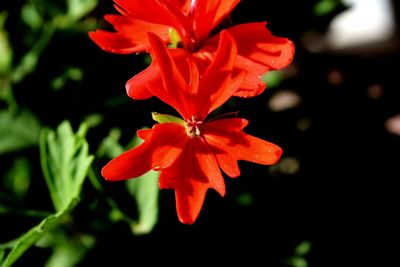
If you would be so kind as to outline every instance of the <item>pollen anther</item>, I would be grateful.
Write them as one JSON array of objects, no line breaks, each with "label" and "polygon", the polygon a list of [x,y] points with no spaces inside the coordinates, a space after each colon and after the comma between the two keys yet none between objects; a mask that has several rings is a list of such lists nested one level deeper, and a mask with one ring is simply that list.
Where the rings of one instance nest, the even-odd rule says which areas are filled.
[{"label": "pollen anther", "polygon": [[192,137],[199,136],[200,136],[201,132],[201,126],[203,125],[203,121],[199,120],[198,121],[194,115],[191,118],[186,120],[186,122],[187,134]]}]

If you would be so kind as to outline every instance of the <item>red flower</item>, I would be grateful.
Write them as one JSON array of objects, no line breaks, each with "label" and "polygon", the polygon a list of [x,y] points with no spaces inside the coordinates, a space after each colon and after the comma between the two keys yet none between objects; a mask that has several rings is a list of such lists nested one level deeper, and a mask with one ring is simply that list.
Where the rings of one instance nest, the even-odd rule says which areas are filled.
[{"label": "red flower", "polygon": [[[200,73],[204,72],[205,68],[210,64],[215,55],[220,34],[211,35],[211,31],[226,17],[239,2],[238,0],[120,0],[115,0],[117,10],[123,15],[106,15],[105,19],[113,25],[117,32],[110,32],[99,30],[90,33],[90,38],[106,51],[123,54],[136,52],[147,51],[151,48],[146,37],[147,32],[152,32],[156,34],[166,43],[170,43],[170,29],[175,29],[180,38],[180,44],[183,48],[177,49],[171,55],[179,61],[190,56],[198,63]],[[256,22],[236,25],[227,29],[236,41],[238,48],[238,55],[233,69],[237,74],[243,70],[246,74],[242,84],[233,95],[244,97],[250,97],[260,94],[266,86],[259,77],[268,71],[284,68],[292,62],[294,51],[294,45],[289,39],[274,37],[265,27],[267,22]],[[145,99],[152,96],[146,85],[149,79],[162,83],[159,73],[158,63],[153,63],[148,69],[140,73],[127,82],[126,88],[128,95],[135,99]]]},{"label": "red flower", "polygon": [[174,60],[169,51],[159,38],[153,34],[149,34],[149,39],[154,57],[159,63],[163,86],[159,87],[157,83],[150,83],[148,87],[151,93],[173,107],[179,112],[183,119],[165,115],[153,115],[159,123],[151,129],[138,131],[138,136],[144,140],[142,144],[122,154],[108,163],[102,170],[102,174],[107,180],[114,181],[137,177],[152,169],[160,171],[159,184],[160,188],[169,188],[175,190],[177,212],[179,219],[182,223],[192,224],[196,219],[201,209],[208,188],[214,188],[223,197],[225,193],[225,185],[220,168],[230,177],[238,177],[240,173],[237,160],[245,160],[261,164],[274,164],[280,158],[282,151],[278,146],[244,133],[243,128],[248,124],[247,120],[239,118],[217,119],[206,121],[207,115],[228,100],[241,84],[244,74],[232,76],[237,48],[229,33],[223,31],[214,60],[205,70],[204,75],[200,78],[197,64],[189,58],[187,62],[191,74],[186,78]]}]

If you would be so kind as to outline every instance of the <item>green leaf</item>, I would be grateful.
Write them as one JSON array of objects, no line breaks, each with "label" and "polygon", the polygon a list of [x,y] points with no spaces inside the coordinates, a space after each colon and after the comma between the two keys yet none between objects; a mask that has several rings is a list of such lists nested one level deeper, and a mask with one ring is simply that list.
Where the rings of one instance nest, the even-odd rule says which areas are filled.
[{"label": "green leaf", "polygon": [[67,3],[68,10],[67,14],[72,20],[77,21],[89,13],[97,6],[98,2],[98,0],[68,0]]},{"label": "green leaf", "polygon": [[7,17],[7,13],[4,11],[0,13],[0,66],[0,75],[8,73],[11,68],[13,53],[10,42],[8,36],[8,34],[4,27],[5,22]]},{"label": "green leaf", "polygon": [[28,190],[30,185],[31,177],[31,166],[29,161],[25,158],[16,158],[14,162],[13,166],[3,178],[5,188],[12,192],[15,198],[20,199],[24,197]]},{"label": "green leaf", "polygon": [[65,232],[61,231],[53,231],[48,234],[47,240],[50,239],[49,246],[53,248],[53,252],[51,256],[46,263],[44,267],[73,267],[80,262],[89,250],[94,246],[95,242],[95,238],[89,235],[80,233],[75,233],[73,237],[69,236]]},{"label": "green leaf", "polygon": [[6,255],[3,261],[0,262],[0,267],[8,267],[12,265],[28,248],[34,244],[47,232],[51,230],[56,226],[63,221],[65,215],[77,205],[78,199],[71,199],[71,203],[62,211],[55,214],[49,216],[43,220],[36,226],[32,228],[24,234],[18,238],[5,244],[0,244],[0,254]]},{"label": "green leaf", "polygon": [[185,121],[182,119],[171,115],[158,113],[156,112],[152,112],[152,116],[153,120],[154,120],[159,123],[167,123],[171,122],[180,124],[184,126],[186,125]]},{"label": "green leaf", "polygon": [[21,209],[16,209],[16,207],[14,206],[9,207],[4,205],[0,203],[0,215],[4,214],[5,215],[16,214],[14,215],[29,217],[34,217],[42,219],[52,214],[51,212],[36,210]]},{"label": "green leaf", "polygon": [[7,111],[0,111],[0,155],[9,152],[15,151],[35,145],[38,143],[40,130],[41,127],[39,122],[35,116],[31,112],[27,111],[23,111],[16,113],[11,112]]},{"label": "green leaf", "polygon": [[44,24],[41,28],[41,33],[39,37],[35,41],[32,45],[29,51],[23,55],[18,65],[14,67],[12,72],[11,79],[13,83],[18,83],[22,81],[26,76],[30,74],[35,70],[37,65],[39,61],[40,56],[45,50],[53,36],[54,32],[55,34],[56,27],[55,23]]},{"label": "green leaf", "polygon": [[63,121],[55,132],[46,128],[42,131],[40,138],[40,153],[42,169],[56,210],[56,214],[51,215],[44,219],[40,223],[18,238],[0,246],[0,250],[3,254],[9,250],[8,254],[0,266],[5,267],[11,266],[27,249],[38,241],[46,232],[50,231],[64,220],[72,209],[77,205],[80,200],[79,196],[82,184],[93,158],[88,152],[88,145],[84,137],[88,128],[83,123],[75,135],[68,121]]},{"label": "green leaf", "polygon": [[305,256],[310,252],[311,248],[311,242],[307,240],[306,240],[302,242],[294,249],[294,255],[290,257],[285,261],[288,266],[295,267],[308,267],[308,262]]},{"label": "green leaf", "polygon": [[246,192],[248,193],[243,193],[237,196],[236,202],[241,206],[247,207],[251,206],[254,202],[254,196],[250,193]]},{"label": "green leaf", "polygon": [[270,71],[261,76],[263,82],[266,83],[268,88],[271,88],[276,87],[280,85],[284,79],[284,75],[283,72],[279,71]]},{"label": "green leaf", "polygon": [[309,253],[311,249],[311,242],[307,240],[305,240],[296,247],[294,253],[299,256],[303,256]]},{"label": "green leaf", "polygon": [[145,56],[144,54],[144,58],[143,61],[146,66],[150,65],[152,61],[152,57],[150,55],[146,54]]},{"label": "green leaf", "polygon": [[112,158],[116,157],[124,152],[124,151],[123,147],[119,144],[119,140],[121,135],[121,131],[117,128],[113,128],[107,137],[103,139],[96,153],[97,157],[105,157]]},{"label": "green leaf", "polygon": [[307,260],[304,259],[299,257],[294,257],[290,259],[287,262],[288,265],[294,267],[308,267],[308,263]]},{"label": "green leaf", "polygon": [[84,121],[88,126],[89,128],[93,128],[101,124],[103,120],[103,116],[99,113],[88,114],[84,119]]},{"label": "green leaf", "polygon": [[88,127],[83,123],[77,133],[74,133],[69,122],[64,120],[60,125],[55,132],[47,128],[43,129],[40,138],[40,153],[42,169],[55,208],[57,212],[63,211],[73,198],[79,198],[79,195],[83,181],[93,160],[93,156],[88,153],[88,144],[85,139],[85,135]]},{"label": "green leaf", "polygon": [[[134,179],[130,179],[126,181],[128,190],[136,202],[138,210],[138,220],[131,225],[134,234],[146,234],[152,231],[157,222],[158,218],[158,203],[159,189],[158,184],[159,172],[153,171],[152,170],[141,176]],[[140,144],[141,140],[136,136],[133,141],[136,146]]]},{"label": "green leaf", "polygon": [[313,12],[315,16],[324,16],[329,14],[332,13],[341,2],[340,0],[320,0],[319,2],[314,5]]},{"label": "green leaf", "polygon": [[[150,171],[140,177],[133,179],[126,180],[126,185],[129,193],[135,200],[137,207],[138,215],[136,220],[131,219],[131,217],[124,213],[112,199],[109,199],[109,203],[113,208],[109,214],[110,220],[114,222],[122,220],[131,225],[132,232],[135,234],[146,234],[150,232],[158,221],[158,194],[159,196],[158,181],[159,173],[154,171]],[[104,157],[113,158],[123,153],[125,149],[120,145],[119,140],[121,134],[120,130],[115,128],[111,130],[109,135],[102,141],[96,154],[99,157]],[[137,146],[142,142],[137,136],[127,146],[128,148]]]},{"label": "green leaf", "polygon": [[159,172],[153,171],[152,170],[141,176],[134,179],[127,180],[127,186],[130,193],[135,199],[137,204],[138,212],[138,221],[132,224],[132,229],[133,233],[138,234],[146,234],[152,231],[157,222],[158,218],[158,199],[159,193],[158,182]]},{"label": "green leaf", "polygon": [[34,51],[32,48],[32,50],[28,52],[22,57],[20,62],[18,66],[13,69],[12,80],[13,82],[17,83],[22,81],[25,77],[26,76],[34,71],[37,65],[39,60],[39,56],[40,52]]},{"label": "green leaf", "polygon": [[59,76],[55,78],[51,81],[51,88],[56,91],[57,91],[63,88],[67,82],[71,80],[77,82],[81,81],[83,77],[83,70],[77,67],[68,67],[64,72],[64,73]]},{"label": "green leaf", "polygon": [[21,12],[21,18],[24,23],[28,25],[31,29],[35,29],[36,30],[40,28],[43,24],[44,22],[42,17],[40,13],[33,2],[29,2],[23,6]]}]

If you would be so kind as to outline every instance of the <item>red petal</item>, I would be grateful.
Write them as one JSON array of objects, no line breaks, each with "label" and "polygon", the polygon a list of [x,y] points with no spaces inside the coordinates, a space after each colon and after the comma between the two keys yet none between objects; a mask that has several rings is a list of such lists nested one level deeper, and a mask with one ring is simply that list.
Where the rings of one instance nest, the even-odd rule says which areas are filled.
[{"label": "red petal", "polygon": [[196,1],[194,12],[194,19],[193,26],[196,33],[200,40],[206,39],[213,28],[215,28],[232,10],[241,0],[209,0],[207,1]]},{"label": "red petal", "polygon": [[207,177],[210,188],[215,189],[221,196],[225,196],[225,185],[223,177],[220,171],[219,166],[216,159],[214,155],[205,141],[199,138],[192,138],[194,145],[194,149],[196,152],[196,159],[199,164],[200,170],[203,174]]},{"label": "red petal", "polygon": [[150,45],[147,38],[147,33],[152,32],[158,35],[164,42],[169,42],[169,27],[146,22],[141,20],[133,19],[129,17],[118,15],[106,15],[105,18],[115,28],[116,32],[109,32],[102,30],[98,30],[88,33],[91,39],[104,50],[115,53],[124,54],[145,51],[149,49]]},{"label": "red petal", "polygon": [[172,14],[170,14],[166,8],[159,3],[159,1],[153,0],[145,0],[147,1],[139,0],[128,0],[130,1],[122,0],[114,0],[114,2],[126,12],[126,13],[135,18],[158,24],[168,25],[173,18]]},{"label": "red petal", "polygon": [[[146,84],[151,83],[154,87],[159,88],[163,88],[163,82],[161,76],[159,67],[157,62],[153,59],[151,65],[143,71],[139,73],[130,79],[126,84],[126,89],[128,96],[134,99],[139,100],[150,98],[153,94],[148,89]],[[178,64],[181,61],[185,61],[185,57],[186,58],[190,56],[185,50],[181,49],[170,49],[169,52],[176,62],[177,60]]]},{"label": "red petal", "polygon": [[153,129],[142,129],[137,131],[137,136],[143,140],[148,140],[151,136],[153,132]]},{"label": "red petal", "polygon": [[213,129],[213,131],[223,132],[224,131],[237,131],[239,132],[243,130],[248,124],[248,120],[240,118],[226,118],[224,119],[218,119],[212,120],[207,123],[207,128]]},{"label": "red petal", "polygon": [[161,82],[159,68],[157,63],[153,60],[149,67],[139,73],[130,79],[128,81],[125,86],[128,96],[136,100],[141,100],[148,99],[154,95],[147,89],[147,83],[150,81],[154,82],[154,81],[158,80],[158,84]]},{"label": "red petal", "polygon": [[176,0],[176,2],[177,2],[179,6],[181,6],[182,11],[186,16],[189,11],[192,0]]},{"label": "red petal", "polygon": [[110,161],[102,170],[102,176],[109,180],[114,181],[132,178],[139,176],[154,168],[161,169],[168,167],[174,162],[181,152],[187,140],[187,137],[185,128],[178,124],[172,123],[156,124],[147,140],[146,140],[140,145],[124,153]]},{"label": "red petal", "polygon": [[181,5],[187,5],[183,1],[179,1],[179,3],[172,1],[144,0],[114,0],[114,2],[122,8],[129,16],[152,23],[160,24],[169,26],[173,27],[180,32],[184,32],[185,24],[187,23],[184,15],[182,11],[185,7]]},{"label": "red petal", "polygon": [[[255,23],[249,23],[237,25],[226,30],[233,36],[237,43],[238,54],[236,60],[235,67],[235,71],[246,71],[246,76],[240,88],[234,95],[244,97],[251,97],[262,93],[266,86],[261,79],[261,75],[270,70],[274,70],[283,68],[289,65],[293,59],[294,53],[294,45],[290,40],[273,36],[266,27],[266,22],[259,22]],[[205,49],[209,49],[216,46],[219,36],[217,35],[207,41]]]},{"label": "red petal", "polygon": [[[237,92],[237,96],[255,96],[262,92],[264,85],[260,79],[260,76],[269,70],[276,70],[286,67],[292,62],[295,48],[293,43],[286,38],[281,38],[273,36],[270,31],[266,28],[266,22],[261,22],[259,23],[251,23],[241,24],[233,27],[228,30],[236,40],[246,40],[246,42],[238,42],[238,54],[249,61],[241,60],[238,56],[237,68],[247,70],[247,76],[245,81],[242,86],[243,87],[242,91]],[[259,83],[255,83],[256,79],[258,79]]]},{"label": "red petal", "polygon": [[237,89],[241,82],[238,84],[233,82],[231,78],[232,74],[232,70],[234,65],[237,51],[236,43],[226,31],[221,31],[218,48],[212,61],[209,67],[206,69],[200,82],[196,104],[200,110],[201,117],[205,117],[210,112],[218,107],[228,100]]},{"label": "red petal", "polygon": [[[240,170],[237,163],[237,160],[230,155],[225,151],[219,149],[210,145],[211,150],[212,150],[216,157],[219,165],[222,170],[229,176],[233,178],[240,176]],[[207,123],[207,128],[211,127],[214,131],[222,132],[231,130],[232,131],[241,131],[248,123],[248,121],[243,119],[237,118],[226,120],[224,119],[212,121]]]},{"label": "red petal", "polygon": [[149,147],[149,143],[145,142],[137,147],[130,150],[111,160],[107,165],[103,167],[101,173],[103,177],[107,180],[114,181],[122,180],[136,177],[141,175],[147,172],[151,169],[151,160],[150,156],[151,152]]},{"label": "red petal", "polygon": [[241,86],[235,93],[235,96],[247,98],[248,97],[253,97],[261,94],[266,88],[266,84],[261,80],[261,76],[269,70],[269,68],[260,64],[256,63],[248,58],[245,57],[238,54],[235,66],[236,71],[239,70],[245,72],[245,77]]},{"label": "red petal", "polygon": [[292,42],[286,38],[275,37],[266,27],[266,22],[257,22],[253,23],[240,24],[230,28],[228,30],[232,35],[235,40],[246,40],[246,42],[238,42],[238,54],[250,59],[255,62],[266,66],[270,69],[280,69],[289,65],[293,59],[294,53],[294,46]]},{"label": "red petal", "polygon": [[187,118],[194,114],[193,111],[195,107],[191,104],[191,101],[188,96],[188,92],[191,90],[185,79],[172,58],[168,49],[156,35],[149,33],[149,40],[152,46],[152,53],[158,64],[163,82],[163,86],[149,82],[147,88],[156,96],[166,103],[172,106],[180,113],[183,118]]},{"label": "red petal", "polygon": [[[229,99],[242,83],[244,74],[232,78],[232,70],[235,63],[236,48],[236,44],[228,32],[224,31],[220,35],[219,43],[217,51],[212,52],[202,51],[194,54],[190,54],[183,49],[168,49],[156,35],[149,33],[149,40],[152,46],[152,54],[154,59],[151,64],[144,72],[140,73],[129,80],[126,86],[128,95],[135,99],[144,99],[149,97],[153,94],[165,102],[172,106],[185,118],[195,115],[204,120],[208,113],[217,108]],[[197,83],[199,72],[202,76],[199,84]],[[161,84],[159,75],[163,79]]]},{"label": "red petal", "polygon": [[188,143],[181,155],[172,166],[162,171],[160,177],[160,188],[171,188],[175,189],[177,211],[179,219],[182,223],[191,224],[195,221],[198,216],[204,201],[205,196],[208,188],[214,188],[223,196],[225,193],[225,186],[224,181],[216,160],[214,156],[205,143],[199,138],[192,138]]},{"label": "red petal", "polygon": [[237,160],[230,155],[225,153],[226,152],[217,152],[215,148],[211,148],[216,157],[219,165],[220,167],[229,177],[234,178],[240,176],[240,170],[238,164],[237,165]]},{"label": "red petal", "polygon": [[238,126],[238,118],[217,120],[207,123],[204,127],[203,134],[206,141],[213,147],[230,155],[237,160],[244,160],[261,164],[268,165],[276,163],[282,155],[282,149],[274,144],[244,133]]},{"label": "red petal", "polygon": [[238,3],[239,5],[240,0],[220,0],[218,4],[217,11],[213,21],[213,28],[217,26],[237,5]]}]

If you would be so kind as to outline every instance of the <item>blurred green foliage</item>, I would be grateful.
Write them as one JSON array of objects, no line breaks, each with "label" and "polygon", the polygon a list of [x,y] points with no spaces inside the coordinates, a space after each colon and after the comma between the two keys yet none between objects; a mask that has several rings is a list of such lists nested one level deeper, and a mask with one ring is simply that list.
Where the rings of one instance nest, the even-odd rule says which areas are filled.
[{"label": "blurred green foliage", "polygon": [[332,14],[335,10],[335,9],[340,7],[344,5],[343,4],[341,0],[321,0],[315,4],[313,10],[314,14],[317,16],[322,16]]},{"label": "blurred green foliage", "polygon": [[67,215],[80,201],[79,197],[83,181],[86,176],[89,167],[93,159],[93,156],[88,155],[88,145],[84,138],[87,128],[83,123],[76,135],[73,132],[69,123],[65,121],[58,128],[56,133],[46,128],[42,129],[41,140],[41,159],[43,172],[56,210],[56,213],[45,218],[40,223],[18,238],[0,246],[0,250],[9,251],[1,266],[6,267],[11,266],[29,247],[35,243],[45,234],[50,231],[58,224],[62,222]]},{"label": "blurred green foliage", "polygon": [[[52,2],[43,0],[28,0],[13,7],[0,13],[0,155],[5,159],[11,159],[10,164],[0,166],[5,173],[0,182],[0,215],[5,216],[10,215],[41,220],[35,224],[25,225],[25,231],[11,231],[7,236],[14,237],[11,241],[5,242],[2,228],[0,235],[0,254],[0,267],[12,266],[32,246],[50,249],[51,253],[44,265],[48,267],[63,266],[76,266],[96,243],[96,237],[75,228],[74,209],[82,199],[82,189],[86,177],[90,177],[91,184],[98,192],[97,198],[105,200],[105,207],[90,206],[89,212],[98,212],[98,209],[108,209],[108,214],[120,214],[117,221],[105,216],[103,224],[116,223],[122,218],[131,228],[133,234],[145,234],[152,230],[158,220],[158,173],[152,172],[144,175],[138,182],[130,181],[125,186],[126,194],[137,206],[137,215],[127,213],[116,200],[106,194],[93,156],[89,151],[89,144],[87,138],[88,130],[99,126],[103,121],[103,114],[82,114],[84,118],[76,134],[69,120],[63,120],[54,131],[27,105],[30,99],[21,100],[21,90],[34,90],[43,92],[47,90],[62,93],[70,82],[81,83],[85,78],[85,70],[81,65],[67,64],[46,82],[47,88],[34,88],[30,86],[32,77],[36,81],[43,80],[38,71],[54,41],[61,34],[79,34],[87,39],[87,32],[97,26],[97,20],[90,15],[98,5],[98,0],[69,0]],[[24,208],[31,197],[33,189],[43,177],[50,194],[56,212],[45,211],[46,207],[40,210]],[[97,150],[98,161],[107,160],[120,154],[126,149],[119,144],[120,130],[114,129],[100,141]],[[137,145],[140,140],[134,139],[128,146]],[[93,218],[93,222],[88,223],[98,224],[99,218]],[[37,172],[39,162],[43,173]],[[59,58],[53,58],[53,63],[58,62]],[[51,104],[52,98],[45,100]]]},{"label": "blurred green foliage", "polygon": [[39,241],[39,245],[42,247],[47,247],[52,249],[52,253],[47,261],[44,266],[47,267],[71,267],[75,266],[84,258],[87,253],[95,244],[95,238],[90,235],[82,233],[76,233],[73,237],[69,236],[66,232],[59,229],[54,230],[46,233]]},{"label": "blurred green foliage", "polygon": [[30,146],[37,145],[41,126],[38,120],[33,113],[26,110],[22,110],[18,112],[12,112],[5,110],[0,111],[0,154],[8,153],[13,151],[17,151]]},{"label": "blurred green foliage", "polygon": [[34,244],[46,233],[50,231],[64,220],[66,215],[76,204],[76,202],[71,202],[69,207],[68,205],[65,210],[49,216],[44,219],[36,226],[32,228],[27,232],[16,239],[6,243],[0,245],[0,251],[3,255],[7,256],[0,262],[2,267],[8,267],[12,265],[18,258],[22,256],[25,251]]},{"label": "blurred green foliage", "polygon": [[297,245],[297,246],[294,250],[293,256],[289,257],[286,261],[287,265],[293,267],[308,267],[309,265],[308,261],[306,257],[310,252],[312,245],[311,247],[311,242],[307,240],[306,240]]},{"label": "blurred green foliage", "polygon": [[31,165],[27,158],[16,158],[13,163],[13,167],[5,174],[3,182],[4,182],[4,188],[10,192],[12,192],[14,197],[17,199],[23,199],[28,191],[31,181]]},{"label": "blurred green foliage", "polygon": [[1,54],[0,61],[0,76],[3,75],[8,72],[11,66],[12,60],[12,49],[9,41],[8,34],[4,26],[5,26],[5,22],[7,18],[7,13],[4,11],[0,13],[0,56]]},{"label": "blurred green foliage", "polygon": [[[122,211],[120,209],[115,202],[111,202],[114,208],[110,214],[110,218],[114,221],[119,221],[121,220],[127,222],[130,226],[133,233],[141,235],[151,232],[158,220],[158,199],[159,193],[158,182],[159,172],[149,171],[143,175],[134,179],[130,179],[125,182],[129,193],[135,200],[138,212],[137,218],[133,219]],[[125,149],[119,144],[119,140],[121,133],[119,129],[112,129],[107,137],[101,143],[97,152],[97,156],[106,156],[110,158],[113,158],[119,155],[127,149],[140,145],[141,141],[136,135]]]}]

